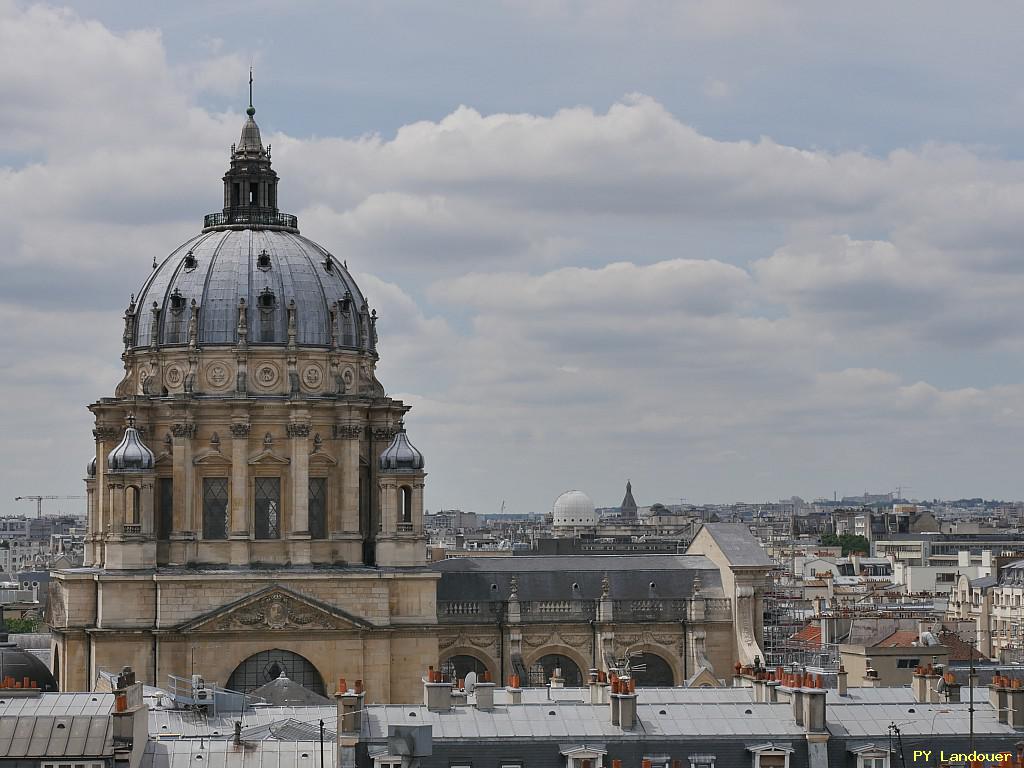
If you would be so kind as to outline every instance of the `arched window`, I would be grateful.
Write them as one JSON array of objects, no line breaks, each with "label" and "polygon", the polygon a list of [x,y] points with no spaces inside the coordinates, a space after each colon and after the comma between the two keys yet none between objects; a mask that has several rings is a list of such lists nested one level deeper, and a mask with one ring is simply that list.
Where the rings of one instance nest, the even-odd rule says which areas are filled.
[{"label": "arched window", "polygon": [[140,513],[140,489],[135,486],[128,486],[125,490],[125,523],[137,525],[141,522]]},{"label": "arched window", "polygon": [[406,485],[400,486],[401,510],[401,522],[406,524],[411,525],[412,521],[412,489]]},{"label": "arched window", "polygon": [[581,687],[583,678],[579,667],[573,660],[560,654],[547,654],[538,659],[531,669],[530,685],[536,687],[544,686],[548,683],[555,670],[560,668],[565,687]]},{"label": "arched window", "polygon": [[472,672],[476,673],[478,679],[483,672],[487,670],[486,664],[476,657],[466,654],[461,654],[452,656],[441,664],[441,671],[449,675],[451,680],[456,681],[460,679],[465,679],[468,673]]},{"label": "arched window", "polygon": [[299,654],[281,649],[273,649],[260,652],[243,661],[232,673],[226,685],[228,689],[244,693],[248,693],[284,675],[285,677],[322,696],[326,695],[322,676],[310,662]]},{"label": "arched window", "polygon": [[646,652],[639,654],[631,655],[629,661],[632,670],[631,674],[636,681],[636,686],[647,687],[671,687],[675,685],[673,672],[669,663],[659,655],[651,652]]}]

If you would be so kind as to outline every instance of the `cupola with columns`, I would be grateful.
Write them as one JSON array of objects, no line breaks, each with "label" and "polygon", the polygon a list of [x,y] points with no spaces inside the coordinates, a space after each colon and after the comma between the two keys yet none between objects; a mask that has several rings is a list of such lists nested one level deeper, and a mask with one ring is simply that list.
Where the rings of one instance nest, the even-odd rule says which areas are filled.
[{"label": "cupola with columns", "polygon": [[396,565],[418,565],[426,563],[426,538],[423,527],[423,490],[426,473],[423,454],[410,443],[404,425],[400,424],[397,432],[391,442],[379,457],[379,476],[378,481],[381,509],[381,532],[377,535],[378,549],[386,552],[385,558]]}]

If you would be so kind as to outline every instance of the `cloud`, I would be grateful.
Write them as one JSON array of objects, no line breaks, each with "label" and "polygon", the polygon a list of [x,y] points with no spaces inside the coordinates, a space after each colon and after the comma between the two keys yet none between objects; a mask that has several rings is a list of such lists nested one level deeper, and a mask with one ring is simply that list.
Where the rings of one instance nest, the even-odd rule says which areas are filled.
[{"label": "cloud", "polygon": [[[935,493],[986,492],[1021,495],[1015,471],[1002,473],[1015,449],[1024,401],[1013,361],[1023,347],[1021,225],[1024,216],[1024,165],[988,148],[928,142],[883,153],[790,146],[769,137],[725,138],[701,131],[651,96],[633,93],[604,109],[570,105],[541,115],[457,107],[435,119],[410,122],[392,134],[295,136],[269,130],[285,208],[299,213],[302,229],[347,263],[380,316],[380,375],[388,392],[413,404],[409,434],[428,455],[430,501],[489,511],[504,497],[516,511],[542,510],[565,486],[584,486],[596,499],[614,503],[628,474],[650,502],[682,492],[696,498],[789,496],[888,482],[893,473]],[[196,231],[201,215],[220,206],[220,177],[243,116],[200,107],[204,94],[229,92],[244,75],[246,53],[212,40],[186,65],[168,61],[167,41],[158,29],[116,31],[66,10],[0,4],[0,93],[0,145],[10,149],[0,170],[0,320],[9,331],[1,351],[14,364],[3,388],[10,437],[0,456],[0,485],[74,493],[91,441],[86,403],[111,394],[120,374],[121,311],[158,259]],[[766,1],[738,20],[714,3],[661,4],[644,18],[692,24],[690,34],[738,38],[785,15]],[[625,14],[626,4],[562,4],[547,13],[578,14]],[[925,373],[902,363],[902,349],[928,359]],[[46,474],[39,469],[41,454],[58,457]],[[965,458],[949,446],[984,446]],[[970,366],[945,362],[967,350]],[[709,80],[709,95],[729,95]]]}]

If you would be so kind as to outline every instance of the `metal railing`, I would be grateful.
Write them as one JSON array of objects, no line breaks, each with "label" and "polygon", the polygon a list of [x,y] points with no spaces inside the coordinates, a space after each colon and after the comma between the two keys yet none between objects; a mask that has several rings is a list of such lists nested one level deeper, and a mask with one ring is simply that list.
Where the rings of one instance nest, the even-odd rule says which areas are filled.
[{"label": "metal railing", "polygon": [[229,213],[220,212],[208,214],[204,217],[204,228],[233,225],[237,224],[276,226],[298,229],[297,216],[290,214],[280,213],[272,209],[262,208],[231,208]]}]

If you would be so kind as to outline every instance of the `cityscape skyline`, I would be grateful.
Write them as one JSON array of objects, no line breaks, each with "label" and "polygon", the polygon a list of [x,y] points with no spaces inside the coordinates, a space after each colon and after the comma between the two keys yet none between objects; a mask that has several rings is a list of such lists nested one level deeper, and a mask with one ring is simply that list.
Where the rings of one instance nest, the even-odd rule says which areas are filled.
[{"label": "cityscape skyline", "polygon": [[[543,89],[528,99],[502,48],[490,89],[467,85],[461,57],[432,62],[428,70],[467,87],[382,89],[367,68],[345,78],[345,62],[284,62],[301,43],[269,6],[261,23],[177,12],[172,20],[150,5],[123,16],[101,1],[62,11],[39,5],[0,6],[5,116],[0,118],[4,279],[0,302],[9,332],[2,344],[13,365],[3,391],[4,442],[0,485],[13,495],[78,493],[92,445],[87,405],[117,384],[122,311],[151,268],[218,206],[219,177],[244,104],[247,66],[256,62],[255,103],[281,177],[281,209],[299,214],[304,233],[346,261],[380,314],[380,378],[389,394],[414,405],[409,425],[427,458],[426,507],[457,506],[478,511],[545,510],[561,491],[575,486],[596,499],[616,499],[627,476],[648,501],[783,498],[802,488],[857,488],[866,476],[928,496],[1023,498],[1015,450],[1024,407],[1019,239],[1024,175],[1017,139],[1024,115],[1013,78],[1001,70],[969,99],[952,68],[969,84],[980,75],[977,42],[963,34],[943,59],[905,72],[897,91],[915,93],[916,104],[889,111],[893,91],[853,57],[856,35],[825,51],[809,36],[826,22],[809,12],[798,25],[772,3],[752,3],[750,18],[720,18],[696,5],[676,16],[652,5],[637,16],[646,25],[668,24],[650,43],[653,51],[670,51],[683,38],[697,51],[789,43],[801,52],[801,70],[828,62],[862,87],[841,131],[832,112],[807,113],[797,83],[819,94],[830,80],[777,63],[769,75],[794,77],[773,103],[763,100],[763,80],[710,56],[674,90],[669,65],[631,58],[603,89],[570,87],[574,49],[609,62],[607,41],[637,28],[610,2],[598,14],[569,2],[549,9],[515,2],[449,32],[453,42],[507,13],[521,29],[552,30],[535,39],[564,90]],[[914,54],[929,50],[954,25],[998,27],[995,8],[981,20],[931,18]],[[976,107],[948,122],[927,120],[953,98]],[[349,30],[395,22],[390,5],[377,18],[354,11]],[[1015,62],[1022,56],[999,35],[985,42]],[[910,42],[910,21],[899,15],[888,33]],[[870,32],[867,6],[847,18],[853,29]],[[388,34],[375,61],[399,50],[401,36]],[[884,110],[894,127],[886,133],[872,117]],[[900,60],[882,45],[879,60],[894,68]],[[326,9],[310,10],[325,26],[336,17]]]}]

